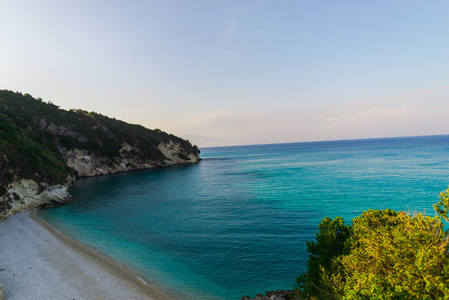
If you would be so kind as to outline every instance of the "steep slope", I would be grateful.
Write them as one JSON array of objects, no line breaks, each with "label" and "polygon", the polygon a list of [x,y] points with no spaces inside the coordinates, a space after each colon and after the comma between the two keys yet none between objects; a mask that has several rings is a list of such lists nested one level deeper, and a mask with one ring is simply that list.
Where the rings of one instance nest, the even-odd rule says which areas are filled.
[{"label": "steep slope", "polygon": [[171,166],[177,164],[195,163],[200,160],[198,148],[187,141],[157,129],[151,130],[139,125],[130,124],[92,112],[77,110],[66,111],[51,103],[46,103],[29,95],[10,91],[2,90],[0,96],[0,217],[31,207],[38,207],[57,204],[66,201],[69,197],[67,187],[75,177],[94,176],[134,170]]}]

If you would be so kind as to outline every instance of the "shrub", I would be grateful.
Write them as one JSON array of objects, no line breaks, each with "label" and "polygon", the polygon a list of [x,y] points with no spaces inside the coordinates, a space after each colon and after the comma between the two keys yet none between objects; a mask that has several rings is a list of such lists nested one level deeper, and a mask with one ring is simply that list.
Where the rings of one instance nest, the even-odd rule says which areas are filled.
[{"label": "shrub", "polygon": [[343,299],[364,299],[368,298],[391,299],[442,299],[445,295],[449,295],[449,260],[446,255],[448,244],[447,236],[443,229],[443,224],[439,217],[432,218],[419,213],[414,216],[407,215],[406,213],[387,210],[380,211],[370,210],[354,220],[353,228],[349,242],[350,254],[339,257],[342,266],[343,272],[339,274],[332,274],[332,280],[336,292]]}]

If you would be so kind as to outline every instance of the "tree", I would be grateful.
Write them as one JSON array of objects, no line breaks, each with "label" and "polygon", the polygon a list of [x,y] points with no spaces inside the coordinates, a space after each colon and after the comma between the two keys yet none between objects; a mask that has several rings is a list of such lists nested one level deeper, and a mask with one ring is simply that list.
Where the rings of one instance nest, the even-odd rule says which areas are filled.
[{"label": "tree", "polygon": [[338,217],[333,220],[326,216],[319,225],[319,233],[316,234],[316,242],[307,242],[307,251],[310,253],[307,265],[307,272],[297,278],[298,290],[301,290],[302,296],[307,297],[314,296],[325,299],[331,299],[335,298],[333,289],[329,280],[329,275],[340,272],[341,265],[336,259],[347,252],[346,243],[350,235],[350,226],[344,224],[343,218]]}]

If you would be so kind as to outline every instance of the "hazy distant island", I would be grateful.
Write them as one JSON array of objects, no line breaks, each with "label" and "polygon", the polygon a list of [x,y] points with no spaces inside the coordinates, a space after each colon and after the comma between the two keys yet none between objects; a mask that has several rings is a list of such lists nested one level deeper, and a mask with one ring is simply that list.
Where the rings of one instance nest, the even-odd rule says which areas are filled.
[{"label": "hazy distant island", "polygon": [[39,98],[34,98],[30,95],[6,90],[0,90],[0,169],[0,219],[28,208],[38,208],[60,204],[70,199],[67,189],[76,177],[96,176],[152,168],[167,167],[178,164],[196,163],[200,161],[198,147],[185,140],[157,129],[151,130],[139,125],[130,124],[93,112],[89,112],[79,109],[66,111],[51,102],[45,102]]}]

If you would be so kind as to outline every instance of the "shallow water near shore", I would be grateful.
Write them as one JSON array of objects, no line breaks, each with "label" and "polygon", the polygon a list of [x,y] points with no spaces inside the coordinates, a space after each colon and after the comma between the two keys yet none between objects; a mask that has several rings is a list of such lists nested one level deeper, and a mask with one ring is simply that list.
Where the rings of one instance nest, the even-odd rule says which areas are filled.
[{"label": "shallow water near shore", "polygon": [[307,261],[306,242],[314,239],[321,218],[341,216],[349,223],[364,210],[388,208],[409,211],[424,211],[433,216],[432,204],[437,202],[439,193],[449,185],[449,136],[420,137],[228,147],[201,149],[203,161],[199,164],[81,179],[77,180],[70,192],[77,200],[65,206],[40,211],[39,215],[60,231],[128,265],[149,282],[168,294],[181,299],[239,299],[244,295],[253,295],[269,290],[294,288],[296,276],[305,271]]}]

